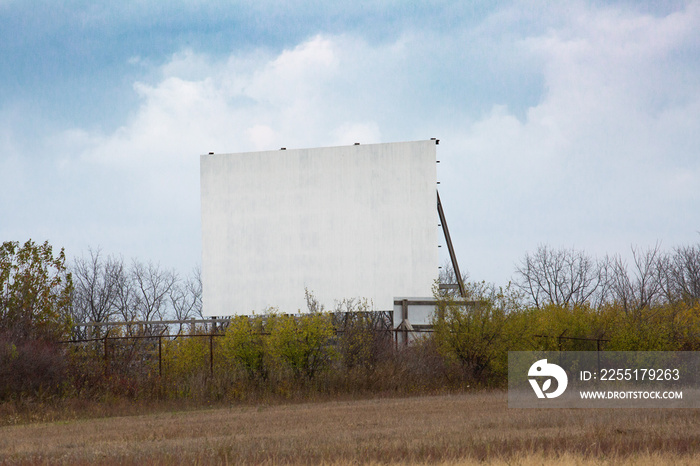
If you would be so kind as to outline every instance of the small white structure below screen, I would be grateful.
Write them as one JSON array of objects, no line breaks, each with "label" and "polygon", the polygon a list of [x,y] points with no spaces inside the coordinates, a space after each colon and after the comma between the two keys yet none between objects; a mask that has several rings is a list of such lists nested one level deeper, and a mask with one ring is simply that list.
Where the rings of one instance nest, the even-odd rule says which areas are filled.
[{"label": "small white structure below screen", "polygon": [[423,141],[201,156],[201,167],[203,311],[208,316],[260,313],[273,306],[288,314],[306,310],[305,289],[309,290],[327,309],[343,298],[367,298],[376,310],[393,310],[395,296],[430,296],[438,273],[436,193],[436,141]]}]

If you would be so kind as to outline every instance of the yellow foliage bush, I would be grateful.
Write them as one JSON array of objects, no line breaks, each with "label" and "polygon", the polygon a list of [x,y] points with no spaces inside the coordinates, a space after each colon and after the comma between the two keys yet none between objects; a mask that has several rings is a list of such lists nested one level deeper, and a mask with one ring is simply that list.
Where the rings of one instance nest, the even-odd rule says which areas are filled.
[{"label": "yellow foliage bush", "polygon": [[264,320],[263,316],[237,316],[232,318],[218,347],[218,352],[225,368],[229,370],[242,369],[247,375],[249,379],[266,378],[267,374],[265,349]]},{"label": "yellow foliage bush", "polygon": [[275,363],[290,368],[296,378],[303,377],[311,379],[321,370],[329,365],[335,353],[334,348],[329,344],[335,333],[331,314],[322,312],[315,312],[298,316],[273,314],[268,316],[268,324],[270,332],[267,342],[268,353]]}]

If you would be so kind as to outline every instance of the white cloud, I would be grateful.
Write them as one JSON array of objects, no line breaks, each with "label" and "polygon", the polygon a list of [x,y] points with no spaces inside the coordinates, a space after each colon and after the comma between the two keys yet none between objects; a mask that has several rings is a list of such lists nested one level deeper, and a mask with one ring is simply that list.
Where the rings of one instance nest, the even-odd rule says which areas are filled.
[{"label": "white cloud", "polygon": [[251,142],[255,150],[268,150],[273,147],[279,138],[276,132],[269,126],[261,124],[257,124],[249,128],[244,132]]},{"label": "white cloud", "polygon": [[[440,188],[458,253],[473,278],[505,282],[515,261],[540,242],[580,246],[593,252],[616,252],[632,243],[666,241],[671,244],[692,240],[699,227],[700,143],[700,65],[697,59],[700,3],[694,2],[668,16],[643,15],[623,8],[593,7],[581,3],[542,10],[526,1],[497,12],[471,29],[458,26],[425,32],[408,31],[382,43],[371,43],[355,34],[315,35],[276,54],[265,48],[221,57],[189,49],[179,52],[133,87],[140,103],[118,129],[107,134],[80,127],[54,134],[46,143],[59,157],[60,185],[35,186],[45,198],[67,189],[72,208],[70,228],[62,226],[62,242],[76,251],[91,246],[188,267],[199,259],[199,154],[227,152],[440,138]],[[0,160],[5,179],[27,167],[25,162],[6,157]],[[543,89],[521,86],[520,77],[539,76]],[[3,148],[17,146],[15,136],[4,129],[0,139]]]},{"label": "white cloud", "polygon": [[471,241],[457,241],[458,247],[471,252],[471,257],[487,277],[498,277],[528,249],[534,249],[538,243],[583,247],[594,253],[623,252],[632,243],[652,244],[659,239],[672,244],[697,241],[698,215],[687,212],[690,204],[699,207],[700,161],[695,155],[700,144],[700,86],[688,83],[687,76],[697,76],[697,65],[672,58],[684,49],[697,46],[699,17],[696,2],[684,11],[659,18],[611,9],[584,9],[543,34],[525,37],[520,44],[542,63],[546,90],[540,103],[530,108],[523,122],[499,105],[481,119],[457,131],[458,145],[470,156],[450,161],[459,167],[445,174],[448,186],[466,181],[469,218],[460,225],[473,234]]},{"label": "white cloud", "polygon": [[[106,183],[87,200],[83,199],[84,209],[97,212],[99,227],[90,229],[91,245],[117,244],[111,248],[130,256],[155,256],[161,262],[182,264],[179,250],[187,249],[186,257],[192,265],[199,259],[199,155],[210,151],[229,152],[345,143],[349,141],[374,142],[380,138],[379,126],[372,120],[347,119],[334,109],[339,98],[334,95],[333,87],[343,56],[336,39],[319,36],[277,55],[261,61],[260,55],[233,56],[217,60],[189,51],[176,54],[160,70],[161,78],[153,83],[136,82],[134,88],[140,98],[140,105],[122,127],[107,135],[76,128],[63,132],[55,138],[59,153],[78,154],[71,157],[72,176],[78,177],[89,171]],[[95,191],[95,186],[82,179],[81,185]]]}]

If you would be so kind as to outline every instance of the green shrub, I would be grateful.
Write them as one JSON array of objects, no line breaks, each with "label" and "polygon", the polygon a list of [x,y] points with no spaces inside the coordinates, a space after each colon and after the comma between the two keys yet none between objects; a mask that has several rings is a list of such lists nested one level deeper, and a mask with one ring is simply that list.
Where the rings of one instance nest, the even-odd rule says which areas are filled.
[{"label": "green shrub", "polygon": [[268,352],[272,359],[282,366],[290,369],[296,378],[312,379],[319,371],[329,366],[334,356],[335,352],[330,343],[335,333],[331,315],[327,313],[317,312],[298,316],[273,314],[268,315],[268,324],[270,332],[267,342]]},{"label": "green shrub", "polygon": [[228,370],[242,369],[249,379],[266,379],[267,375],[264,326],[264,318],[260,316],[237,316],[232,318],[218,347],[218,353]]}]

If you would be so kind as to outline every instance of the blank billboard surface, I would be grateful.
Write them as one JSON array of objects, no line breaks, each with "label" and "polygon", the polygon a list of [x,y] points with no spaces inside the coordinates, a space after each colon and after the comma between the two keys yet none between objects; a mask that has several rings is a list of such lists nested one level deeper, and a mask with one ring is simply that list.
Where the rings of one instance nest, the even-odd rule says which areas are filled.
[{"label": "blank billboard surface", "polygon": [[438,274],[436,193],[436,141],[423,141],[201,156],[202,247],[203,311],[208,316],[260,313],[272,306],[287,314],[306,310],[305,290],[309,290],[327,309],[343,298],[367,298],[376,310],[391,310],[394,296],[431,296],[433,283]]}]

